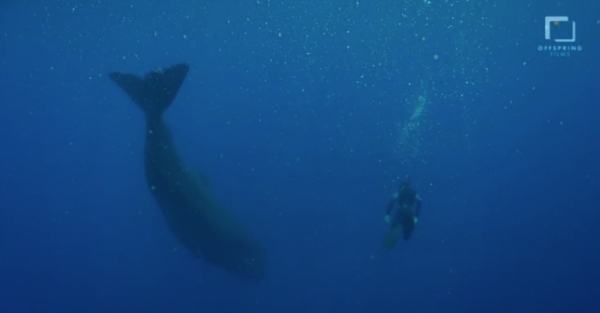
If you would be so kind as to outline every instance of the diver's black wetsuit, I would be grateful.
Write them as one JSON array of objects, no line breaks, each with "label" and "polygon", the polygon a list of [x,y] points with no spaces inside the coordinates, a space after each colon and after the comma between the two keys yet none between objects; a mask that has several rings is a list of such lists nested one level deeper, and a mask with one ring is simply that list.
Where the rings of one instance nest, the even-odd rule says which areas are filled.
[{"label": "diver's black wetsuit", "polygon": [[[419,216],[421,212],[422,201],[418,194],[410,188],[409,182],[405,181],[400,184],[398,192],[395,193],[388,205],[386,213],[386,221],[397,202],[399,207],[395,216],[391,224],[391,228],[392,230],[402,225],[403,229],[403,236],[405,240],[409,239]],[[413,206],[415,211],[412,210]]]}]

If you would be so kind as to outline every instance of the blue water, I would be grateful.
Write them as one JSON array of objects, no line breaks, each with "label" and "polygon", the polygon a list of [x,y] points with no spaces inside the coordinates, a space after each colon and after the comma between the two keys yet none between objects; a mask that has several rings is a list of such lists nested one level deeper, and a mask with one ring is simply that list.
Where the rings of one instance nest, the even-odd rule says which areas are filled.
[{"label": "blue water", "polygon": [[[469,312],[599,312],[600,216],[600,117],[598,81],[600,65],[600,2],[509,1],[337,0],[185,0],[3,1],[0,14],[0,312]],[[269,251],[268,275],[258,284],[244,283],[229,273],[193,257],[172,235],[145,184],[142,159],[144,124],[142,113],[105,75],[111,71],[144,72],[186,61],[192,69],[166,117],[184,160],[207,175],[219,199],[248,225]],[[423,213],[412,238],[387,254],[380,245],[388,227],[382,218],[390,196],[407,176],[423,199]],[[573,20],[577,24],[574,46],[583,48],[558,57],[537,49],[571,36]],[[552,39],[544,40],[544,16],[569,16],[569,22],[550,23]]]}]

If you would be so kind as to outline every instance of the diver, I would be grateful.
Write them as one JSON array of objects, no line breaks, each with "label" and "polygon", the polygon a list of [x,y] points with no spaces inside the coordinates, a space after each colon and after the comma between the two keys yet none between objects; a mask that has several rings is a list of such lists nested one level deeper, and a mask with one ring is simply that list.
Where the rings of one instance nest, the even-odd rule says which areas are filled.
[{"label": "diver", "polygon": [[408,179],[400,183],[398,191],[393,196],[388,205],[384,219],[386,223],[390,223],[391,219],[390,215],[396,204],[398,204],[398,209],[392,221],[389,233],[385,237],[383,244],[386,249],[391,250],[395,245],[400,234],[400,230],[402,227],[404,240],[408,240],[410,238],[421,212],[422,201],[418,194],[411,188]]}]

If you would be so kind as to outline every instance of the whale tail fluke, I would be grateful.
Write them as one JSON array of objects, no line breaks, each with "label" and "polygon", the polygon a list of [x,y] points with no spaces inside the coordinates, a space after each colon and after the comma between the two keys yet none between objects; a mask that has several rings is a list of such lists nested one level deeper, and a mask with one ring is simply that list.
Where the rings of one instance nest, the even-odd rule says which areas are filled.
[{"label": "whale tail fluke", "polygon": [[145,113],[148,119],[160,118],[173,101],[189,70],[189,66],[185,63],[181,63],[167,68],[150,72],[142,78],[130,73],[113,72],[108,75],[116,84],[120,86]]}]

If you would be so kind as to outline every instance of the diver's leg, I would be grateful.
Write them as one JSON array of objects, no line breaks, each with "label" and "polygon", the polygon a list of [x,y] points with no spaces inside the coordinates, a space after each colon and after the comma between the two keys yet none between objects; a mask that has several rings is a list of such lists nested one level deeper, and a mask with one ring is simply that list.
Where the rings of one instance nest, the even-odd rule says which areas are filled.
[{"label": "diver's leg", "polygon": [[383,247],[387,250],[389,251],[393,249],[397,242],[400,235],[400,230],[402,226],[402,223],[400,217],[400,213],[397,213],[393,220],[391,224],[390,230],[386,235],[384,238],[383,243]]},{"label": "diver's leg", "polygon": [[415,226],[414,217],[412,211],[409,209],[405,209],[400,213],[397,215],[401,215],[402,224],[403,230],[403,236],[406,241],[410,238]]},{"label": "diver's leg", "polygon": [[392,221],[390,224],[390,230],[392,230],[396,229],[402,225],[402,221],[401,212],[397,212]]}]

